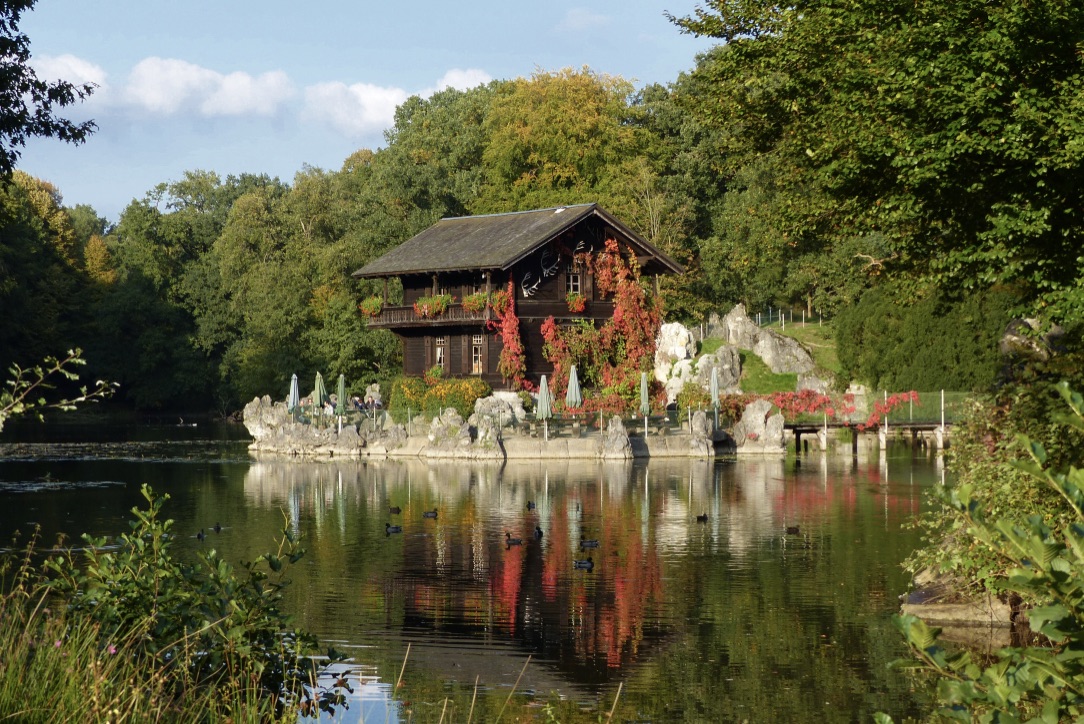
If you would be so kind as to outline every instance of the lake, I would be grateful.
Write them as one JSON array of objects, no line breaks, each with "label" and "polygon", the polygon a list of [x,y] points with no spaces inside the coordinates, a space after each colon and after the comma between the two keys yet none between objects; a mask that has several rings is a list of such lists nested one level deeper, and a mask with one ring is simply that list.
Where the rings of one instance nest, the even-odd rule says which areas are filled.
[{"label": "lake", "polygon": [[[899,563],[919,544],[919,533],[906,527],[943,474],[939,462],[901,447],[868,459],[812,453],[780,459],[598,463],[545,460],[498,465],[389,460],[313,463],[250,459],[243,428],[201,426],[17,426],[0,436],[0,541],[39,525],[46,545],[60,534],[114,535],[125,530],[144,482],[171,496],[165,512],[176,521],[177,545],[186,556],[211,547],[232,563],[272,550],[284,524],[304,536],[307,555],[292,570],[286,602],[301,626],[353,658],[351,707],[334,721],[496,721],[545,721],[595,721],[613,710],[616,721],[675,722],[723,721],[868,722],[877,710],[901,719],[929,711],[925,695],[903,674],[886,667],[907,652],[891,620],[909,580]],[[581,539],[598,540],[598,547],[580,550]],[[591,571],[573,567],[590,556]],[[386,534],[388,523],[402,527],[402,533]]]}]

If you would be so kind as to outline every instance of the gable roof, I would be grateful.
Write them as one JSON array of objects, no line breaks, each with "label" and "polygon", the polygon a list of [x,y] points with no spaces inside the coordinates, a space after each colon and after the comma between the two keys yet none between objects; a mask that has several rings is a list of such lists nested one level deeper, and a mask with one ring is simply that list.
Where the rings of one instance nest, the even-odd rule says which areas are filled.
[{"label": "gable roof", "polygon": [[596,216],[621,233],[626,240],[676,274],[684,270],[681,265],[654,247],[595,204],[578,205],[500,214],[445,218],[352,274],[355,278],[364,278],[475,270],[505,270],[588,217]]}]

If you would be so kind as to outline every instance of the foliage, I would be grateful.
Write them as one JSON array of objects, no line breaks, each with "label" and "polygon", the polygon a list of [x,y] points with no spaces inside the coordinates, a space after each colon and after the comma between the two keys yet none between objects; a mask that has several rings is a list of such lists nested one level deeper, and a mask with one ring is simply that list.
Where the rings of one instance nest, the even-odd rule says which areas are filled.
[{"label": "foliage", "polygon": [[383,298],[375,295],[365,298],[359,305],[360,311],[367,316],[371,317],[375,317],[379,315],[383,308]]},{"label": "foliage", "polygon": [[28,414],[36,415],[40,421],[43,417],[43,412],[50,409],[63,410],[73,410],[79,403],[96,402],[113,394],[115,386],[101,380],[97,381],[94,388],[80,387],[76,396],[50,400],[45,394],[56,387],[55,380],[62,380],[73,384],[79,377],[70,368],[86,364],[79,349],[69,350],[65,358],[46,357],[42,365],[25,369],[16,365],[8,369],[12,377],[5,381],[4,389],[0,390],[0,432],[10,417]]},{"label": "foliage", "polygon": [[424,402],[428,387],[420,377],[402,376],[393,380],[390,385],[387,406],[388,411],[396,421],[407,421],[408,410],[412,416],[420,414],[424,407]]},{"label": "foliage", "polygon": [[7,176],[13,170],[28,139],[36,137],[55,138],[72,143],[81,143],[97,128],[93,121],[75,122],[57,116],[60,109],[76,104],[90,96],[96,86],[91,83],[75,84],[65,81],[46,82],[38,78],[30,62],[30,39],[19,31],[19,22],[23,13],[32,9],[38,0],[9,0],[0,7],[0,176]]},{"label": "foliage", "polygon": [[391,384],[388,405],[388,411],[395,420],[406,421],[408,411],[414,416],[422,414],[432,417],[438,414],[440,410],[451,407],[455,408],[464,419],[473,414],[475,401],[492,393],[491,387],[483,379],[472,377],[443,379],[443,369],[439,374],[427,379],[405,376],[395,379]]},{"label": "foliage", "polygon": [[455,300],[453,296],[449,294],[435,294],[421,297],[413,303],[413,307],[415,315],[422,318],[433,318],[441,316]]},{"label": "foliage", "polygon": [[590,268],[599,296],[613,298],[614,311],[610,319],[598,328],[586,320],[561,328],[551,316],[540,327],[544,342],[543,355],[553,364],[552,385],[555,395],[559,397],[567,387],[570,368],[575,364],[583,386],[605,397],[617,394],[631,407],[639,401],[640,373],[651,369],[655,350],[655,341],[661,326],[661,305],[659,300],[645,289],[634,257],[626,258],[615,239],[606,239],[605,248],[593,256],[586,254],[577,255],[577,260]]},{"label": "foliage", "polygon": [[465,311],[472,313],[479,313],[483,311],[489,303],[489,295],[485,292],[478,292],[464,297],[462,301],[462,306]]},{"label": "foliage", "polygon": [[520,334],[519,321],[515,311],[515,286],[510,277],[506,290],[495,290],[490,302],[498,319],[487,321],[487,327],[492,330],[496,330],[501,342],[501,349],[498,361],[498,371],[506,382],[511,383],[514,388],[523,387],[526,368],[525,353]]},{"label": "foliage", "polygon": [[[1031,629],[1049,640],[1052,646],[1009,647],[998,651],[996,662],[984,666],[966,651],[949,653],[936,642],[939,629],[931,628],[912,616],[900,617],[898,623],[920,667],[940,677],[938,692],[944,717],[964,721],[1018,721],[1034,717],[1036,721],[1075,721],[1084,715],[1084,586],[1084,470],[1071,465],[1068,470],[1052,468],[1044,446],[1022,434],[1018,441],[1030,459],[1012,463],[1015,468],[1055,492],[1068,514],[1064,525],[1050,525],[1039,513],[1025,518],[1005,518],[985,510],[982,502],[974,497],[972,485],[960,485],[949,497],[950,504],[967,523],[967,531],[1009,563],[1003,587],[1039,604],[1027,611]],[[1072,411],[1062,421],[1084,434],[1084,399],[1063,382],[1057,388]]]},{"label": "foliage", "polygon": [[[1084,386],[1082,355],[1078,345],[1048,359],[1032,361],[993,394],[974,399],[963,423],[955,426],[948,461],[959,486],[968,486],[972,502],[988,516],[1024,525],[1028,515],[1039,515],[1044,523],[1060,530],[1072,524],[1071,512],[1059,494],[1042,481],[1012,465],[1018,454],[1017,436],[1022,435],[1043,445],[1050,466],[1057,469],[1084,466],[1084,435],[1064,422],[1056,380],[1068,380],[1072,387]],[[946,499],[937,499],[931,509],[918,519],[925,545],[910,556],[906,565],[913,573],[927,568],[951,579],[961,591],[1000,592],[1011,562],[968,532],[970,520]]]},{"label": "foliage", "polygon": [[622,78],[596,73],[587,68],[578,69],[567,68],[556,72],[536,72],[530,79],[520,78],[499,85],[484,121],[488,139],[482,158],[487,180],[471,209],[474,213],[543,208],[598,199],[598,190],[606,187],[620,172],[621,161],[635,154],[639,134],[625,122],[632,86]]},{"label": "foliage", "polygon": [[465,419],[473,414],[476,400],[488,396],[492,393],[491,387],[482,379],[475,377],[467,377],[443,380],[432,384],[427,390],[423,399],[424,412],[431,416],[438,414],[440,410],[452,407]]},{"label": "foliage", "polygon": [[[121,535],[114,545],[86,536],[83,551],[65,550],[45,560],[38,574],[24,564],[18,593],[40,605],[47,600],[76,633],[75,638],[57,637],[56,648],[91,647],[94,668],[110,666],[92,653],[124,654],[128,671],[172,701],[181,701],[198,691],[245,692],[248,702],[265,699],[269,708],[281,716],[287,709],[315,715],[319,710],[332,711],[345,700],[338,688],[324,689],[315,683],[320,668],[311,656],[316,639],[291,627],[280,606],[287,568],[304,554],[286,524],[278,549],[244,565],[245,573],[239,574],[213,551],[202,554],[194,565],[174,558],[172,521],[162,519],[161,513],[168,496],[156,496],[146,484],[142,491],[148,508],[134,508],[131,532]],[[40,583],[30,580],[32,575],[41,575]],[[129,690],[142,688],[127,681]],[[342,658],[332,651],[330,660]]]},{"label": "foliage", "polygon": [[864,381],[875,389],[980,390],[990,388],[1004,364],[997,344],[1009,322],[1018,299],[1015,289],[997,287],[953,299],[935,288],[911,303],[900,303],[901,288],[896,285],[883,285],[869,291],[852,307],[840,311],[834,322],[843,378]]},{"label": "foliage", "polygon": [[[672,18],[683,31],[727,41],[702,57],[684,104],[704,123],[718,130],[721,173],[728,184],[735,179],[753,194],[731,208],[755,223],[757,257],[771,251],[769,266],[797,279],[810,270],[804,293],[814,296],[853,295],[854,281],[870,284],[889,274],[932,282],[941,288],[974,291],[1000,284],[1012,285],[1030,307],[1060,320],[1080,320],[1083,303],[1078,244],[1084,211],[1071,202],[1082,169],[1080,88],[1084,79],[1084,61],[1078,51],[1084,35],[1084,8],[1056,1],[998,4],[979,2],[888,3],[854,0],[831,4],[707,1],[690,17]],[[751,224],[733,225],[737,235],[745,234]],[[739,235],[728,246],[740,250]],[[715,227],[726,234],[722,218]]]},{"label": "foliage", "polygon": [[712,409],[712,401],[708,390],[705,390],[701,384],[694,380],[689,380],[684,385],[675,400],[675,402],[679,411]]},{"label": "foliage", "polygon": [[436,384],[443,379],[445,375],[445,371],[443,367],[439,365],[434,365],[427,370],[423,374],[422,378],[426,385],[431,386]]},{"label": "foliage", "polygon": [[575,313],[582,313],[586,307],[586,298],[581,294],[577,292],[569,292],[566,296],[566,303],[570,312]]},{"label": "foliage", "polygon": [[[277,719],[272,702],[239,681],[222,682],[218,687],[174,693],[156,668],[147,667],[132,654],[138,645],[138,631],[114,638],[104,638],[99,627],[87,618],[45,606],[39,584],[40,572],[35,563],[35,538],[20,561],[7,561],[15,566],[0,599],[0,716],[29,724],[50,724],[57,721],[139,721],[194,722],[217,720],[263,722]],[[41,682],[29,687],[25,682]]]}]

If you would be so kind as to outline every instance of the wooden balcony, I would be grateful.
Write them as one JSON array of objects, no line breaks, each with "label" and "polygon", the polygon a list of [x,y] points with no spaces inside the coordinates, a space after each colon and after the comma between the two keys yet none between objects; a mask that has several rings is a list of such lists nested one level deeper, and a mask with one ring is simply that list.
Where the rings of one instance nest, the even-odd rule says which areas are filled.
[{"label": "wooden balcony", "polygon": [[369,319],[368,326],[372,328],[436,327],[469,324],[482,324],[495,317],[491,309],[487,308],[478,312],[464,310],[461,304],[451,304],[444,313],[436,317],[420,317],[416,315],[412,306],[392,306],[384,307],[381,313]]},{"label": "wooden balcony", "polygon": [[[424,318],[416,315],[412,306],[392,306],[384,307],[380,314],[367,320],[369,328],[426,328],[469,325],[480,325],[497,318],[492,309],[488,307],[481,312],[471,312],[463,309],[462,304],[452,304],[438,317]],[[602,320],[609,319],[613,313],[613,303],[609,301],[594,301],[587,304],[584,312],[576,314],[569,312],[567,304],[562,301],[545,301],[517,300],[516,313],[521,320],[538,320],[553,316],[558,319],[591,319]]]}]

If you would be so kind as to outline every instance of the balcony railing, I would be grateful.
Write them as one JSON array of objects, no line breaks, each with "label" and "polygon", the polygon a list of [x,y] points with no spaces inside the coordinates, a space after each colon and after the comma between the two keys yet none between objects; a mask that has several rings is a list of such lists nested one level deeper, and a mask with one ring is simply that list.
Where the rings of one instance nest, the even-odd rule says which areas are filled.
[{"label": "balcony railing", "polygon": [[481,311],[473,312],[464,309],[461,304],[452,304],[440,315],[433,317],[421,317],[414,313],[413,306],[404,306],[386,307],[377,315],[371,318],[367,324],[371,327],[387,327],[420,326],[472,323],[482,323],[494,318],[492,311],[488,307]]},{"label": "balcony railing", "polygon": [[[433,317],[419,317],[414,311],[413,306],[392,306],[384,307],[380,314],[370,318],[367,325],[371,328],[380,328],[423,327],[470,324],[480,324],[498,318],[489,306],[482,311],[472,312],[463,309],[462,304],[452,304],[440,315]],[[543,319],[549,316],[560,318],[607,319],[613,314],[613,304],[610,300],[589,302],[583,313],[570,313],[565,302],[552,300],[546,301],[518,300],[516,306],[516,313],[522,319]]]}]

